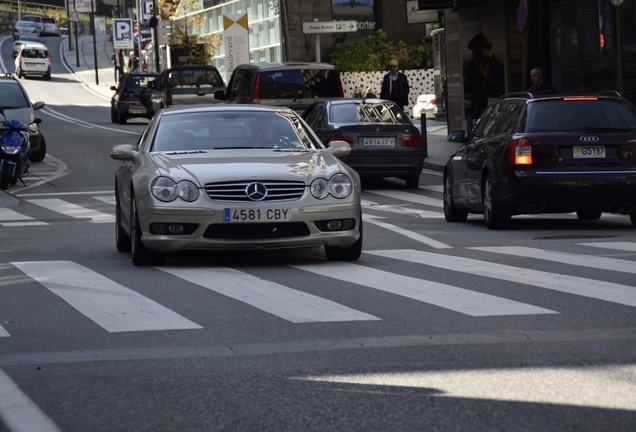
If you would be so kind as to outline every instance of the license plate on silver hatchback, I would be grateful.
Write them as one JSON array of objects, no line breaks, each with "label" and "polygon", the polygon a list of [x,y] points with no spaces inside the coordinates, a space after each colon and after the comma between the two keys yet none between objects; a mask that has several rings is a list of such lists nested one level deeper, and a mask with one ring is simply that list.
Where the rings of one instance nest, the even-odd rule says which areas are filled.
[{"label": "license plate on silver hatchback", "polygon": [[601,145],[595,145],[591,146],[573,146],[573,158],[605,158],[606,156],[605,146]]},{"label": "license plate on silver hatchback", "polygon": [[280,208],[269,208],[247,209],[238,209],[224,208],[224,222],[229,223],[241,223],[264,222],[291,221],[291,208],[287,207]]}]

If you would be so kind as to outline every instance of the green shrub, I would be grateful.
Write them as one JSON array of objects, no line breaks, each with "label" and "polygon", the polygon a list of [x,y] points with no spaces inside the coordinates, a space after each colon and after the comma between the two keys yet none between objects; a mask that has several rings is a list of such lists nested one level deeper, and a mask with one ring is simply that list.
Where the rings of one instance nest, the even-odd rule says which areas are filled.
[{"label": "green shrub", "polygon": [[385,70],[389,60],[394,58],[398,60],[401,69],[420,69],[428,66],[430,53],[425,52],[424,45],[407,45],[404,41],[395,42],[387,40],[387,35],[384,30],[380,29],[373,34],[360,41],[337,44],[335,50],[330,56],[330,62],[335,65],[338,70],[345,72],[372,72]]}]

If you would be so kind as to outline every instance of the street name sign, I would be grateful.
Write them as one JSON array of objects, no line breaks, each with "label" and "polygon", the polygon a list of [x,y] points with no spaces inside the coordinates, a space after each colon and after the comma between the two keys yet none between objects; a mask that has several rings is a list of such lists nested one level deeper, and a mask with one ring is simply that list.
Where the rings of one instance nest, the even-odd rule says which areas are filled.
[{"label": "street name sign", "polygon": [[332,33],[349,32],[353,32],[357,31],[357,22],[354,20],[347,21],[337,21],[315,22],[303,22],[303,33]]}]

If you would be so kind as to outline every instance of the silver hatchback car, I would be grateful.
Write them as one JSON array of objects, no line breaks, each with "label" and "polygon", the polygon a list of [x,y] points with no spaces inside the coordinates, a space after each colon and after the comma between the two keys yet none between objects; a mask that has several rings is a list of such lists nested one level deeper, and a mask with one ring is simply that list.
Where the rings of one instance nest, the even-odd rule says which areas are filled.
[{"label": "silver hatchback car", "polygon": [[303,120],[292,109],[257,106],[218,104],[198,107],[162,109],[152,119],[137,144],[117,145],[110,151],[111,158],[122,161],[115,175],[116,213],[116,246],[119,251],[131,251],[134,265],[158,264],[164,260],[164,254],[192,250],[255,250],[323,246],[328,260],[356,260],[361,256],[362,234],[361,191],[359,175],[337,158],[350,153],[350,147],[345,141],[333,141],[327,149]]}]

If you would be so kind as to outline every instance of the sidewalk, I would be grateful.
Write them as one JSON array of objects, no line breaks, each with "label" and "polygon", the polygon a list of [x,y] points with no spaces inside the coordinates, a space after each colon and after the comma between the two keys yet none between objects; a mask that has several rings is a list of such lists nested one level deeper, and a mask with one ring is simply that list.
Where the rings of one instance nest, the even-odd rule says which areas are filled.
[{"label": "sidewalk", "polygon": [[[111,56],[113,52],[113,44],[109,35],[97,35],[93,43],[93,36],[88,35],[78,37],[79,50],[69,50],[68,38],[63,40],[61,49],[63,60],[81,81],[92,90],[108,98],[114,94],[110,87],[116,84],[114,78],[114,68],[111,63]],[[444,165],[450,156],[460,145],[447,141],[447,127],[445,119],[426,120],[428,156],[425,161],[425,168],[438,171],[442,171]],[[421,130],[421,120],[414,120],[414,124]],[[97,69],[94,67],[97,62]]]}]

